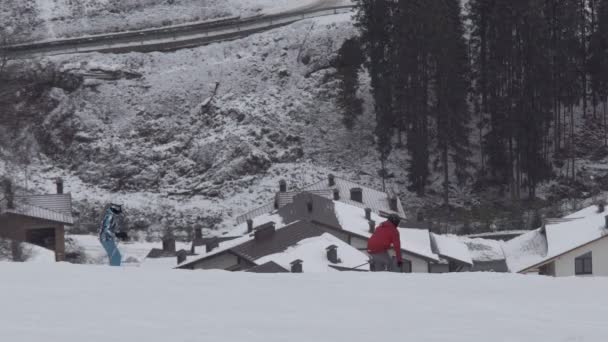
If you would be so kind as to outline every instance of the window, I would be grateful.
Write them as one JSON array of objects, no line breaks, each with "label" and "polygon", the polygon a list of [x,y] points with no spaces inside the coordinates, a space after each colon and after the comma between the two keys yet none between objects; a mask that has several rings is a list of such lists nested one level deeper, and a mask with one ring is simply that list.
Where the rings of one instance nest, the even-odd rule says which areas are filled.
[{"label": "window", "polygon": [[587,253],[580,256],[575,259],[575,274],[578,275],[587,275],[592,274],[592,251]]}]

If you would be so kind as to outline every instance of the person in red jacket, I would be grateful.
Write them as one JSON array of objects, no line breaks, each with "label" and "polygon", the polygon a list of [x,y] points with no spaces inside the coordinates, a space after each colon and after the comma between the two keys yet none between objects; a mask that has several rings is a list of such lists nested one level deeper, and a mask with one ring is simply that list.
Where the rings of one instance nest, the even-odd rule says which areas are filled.
[{"label": "person in red jacket", "polygon": [[381,271],[394,271],[394,264],[392,259],[388,252],[391,247],[394,249],[397,261],[397,266],[401,269],[403,262],[401,252],[400,234],[397,228],[400,221],[399,215],[392,214],[387,218],[389,219],[378,226],[368,241],[368,247],[367,249],[371,259],[370,262],[371,270],[376,272]]}]

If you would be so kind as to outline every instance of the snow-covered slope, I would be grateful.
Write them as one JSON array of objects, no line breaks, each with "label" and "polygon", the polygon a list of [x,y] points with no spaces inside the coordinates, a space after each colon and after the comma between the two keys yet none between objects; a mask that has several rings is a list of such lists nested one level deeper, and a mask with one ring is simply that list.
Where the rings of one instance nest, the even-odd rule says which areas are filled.
[{"label": "snow-covered slope", "polygon": [[[209,20],[223,17],[234,16],[248,17],[258,15],[279,13],[322,6],[350,4],[350,0],[118,0],[40,0],[28,1],[0,0],[0,21],[19,33],[18,39],[27,41],[59,38],[76,37],[85,35],[133,30]],[[18,20],[24,17],[28,20]]]},{"label": "snow-covered slope", "polygon": [[[18,128],[10,127],[16,141],[24,136],[34,135],[42,160],[29,166],[29,187],[40,192],[53,192],[51,179],[58,176],[64,177],[66,191],[72,192],[81,220],[76,226],[97,228],[100,208],[106,202],[123,202],[135,228],[165,227],[190,228],[197,223],[208,229],[229,229],[235,216],[271,201],[281,179],[288,179],[290,188],[312,183],[325,178],[330,171],[365,185],[378,185],[378,180],[368,175],[375,175],[378,167],[372,132],[373,117],[369,111],[360,117],[359,124],[350,132],[341,124],[342,114],[335,104],[336,80],[332,63],[343,40],[354,34],[350,13],[302,21],[292,25],[235,41],[168,53],[110,55],[96,54],[57,57],[47,60],[42,69],[85,78],[75,90],[64,88],[60,84],[32,99],[27,112],[36,115],[31,124],[18,120]],[[25,184],[21,167],[9,170],[18,185]],[[361,92],[366,93],[365,81]]]},{"label": "snow-covered slope", "polygon": [[209,271],[150,270],[135,268],[116,268],[62,264],[50,265],[0,263],[0,273],[5,281],[0,282],[0,335],[3,341],[123,342],[134,341],[160,342],[170,341],[327,342],[343,341],[498,342],[508,341],[527,342],[563,342],[570,341],[603,342],[608,334],[608,298],[605,294],[608,278],[561,279],[505,274],[465,274],[431,275],[376,274],[365,273],[283,274],[266,275]]}]

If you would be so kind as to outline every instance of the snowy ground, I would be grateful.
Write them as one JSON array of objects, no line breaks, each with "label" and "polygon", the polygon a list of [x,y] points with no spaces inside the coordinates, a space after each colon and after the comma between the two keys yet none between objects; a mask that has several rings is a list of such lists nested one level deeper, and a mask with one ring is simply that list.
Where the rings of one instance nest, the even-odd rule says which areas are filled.
[{"label": "snowy ground", "polygon": [[[119,248],[124,264],[132,266],[140,266],[146,263],[145,258],[152,249],[156,248],[161,249],[163,244],[159,242],[131,241],[133,242],[123,242],[119,243]],[[108,264],[107,254],[101,245],[97,236],[93,235],[68,235],[67,238],[71,239],[84,251],[88,263],[99,264]],[[177,262],[176,258],[162,258],[168,268],[176,266]],[[176,242],[176,249],[179,250],[181,249],[190,250],[191,243]],[[153,262],[148,263],[152,264]]]},{"label": "snowy ground", "polygon": [[0,282],[0,330],[3,341],[61,341],[65,342],[148,341],[225,341],[272,342],[349,341],[484,342],[493,341],[542,342],[575,341],[595,342],[605,341],[608,331],[605,319],[608,315],[608,297],[604,296],[608,278],[573,278],[559,279],[530,276],[498,274],[403,275],[389,274],[336,273],[289,275],[264,275],[241,273],[190,271],[153,271],[144,269],[79,266],[64,264],[53,265],[0,263],[0,273],[11,282]]}]

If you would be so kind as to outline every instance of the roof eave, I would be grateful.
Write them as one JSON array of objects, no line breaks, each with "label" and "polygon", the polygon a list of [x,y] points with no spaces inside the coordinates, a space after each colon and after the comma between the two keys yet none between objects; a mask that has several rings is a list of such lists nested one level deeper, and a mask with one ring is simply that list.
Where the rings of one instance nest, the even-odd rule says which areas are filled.
[{"label": "roof eave", "polygon": [[522,273],[526,273],[536,268],[544,266],[544,265],[553,261],[557,259],[562,256],[574,251],[580,248],[582,248],[591,244],[607,237],[608,237],[608,234],[607,234],[595,239],[594,239],[590,241],[573,248],[547,259],[546,259],[531,266],[529,266],[521,270],[516,272],[522,274]]}]

